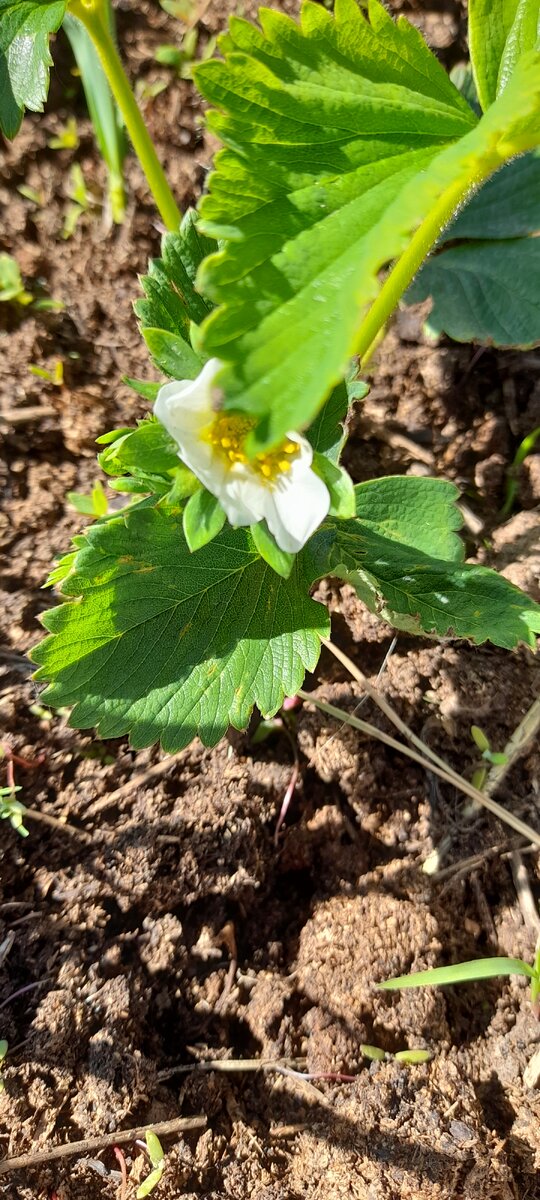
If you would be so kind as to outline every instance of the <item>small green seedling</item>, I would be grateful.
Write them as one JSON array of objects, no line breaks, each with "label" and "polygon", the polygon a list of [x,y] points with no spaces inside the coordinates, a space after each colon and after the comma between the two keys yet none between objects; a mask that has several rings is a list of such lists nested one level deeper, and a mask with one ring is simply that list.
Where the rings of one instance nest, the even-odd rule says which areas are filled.
[{"label": "small green seedling", "polygon": [[378,984],[379,989],[394,990],[427,986],[442,986],[460,983],[467,983],[500,976],[523,975],[531,980],[531,1001],[534,1006],[540,997],[540,946],[536,952],[532,966],[522,960],[508,957],[492,957],[481,960],[474,960],[393,978]]},{"label": "small green seedling", "polygon": [[[507,755],[503,752],[496,752],[491,749],[491,745],[487,736],[481,728],[475,725],[471,725],[471,735],[475,744],[480,751],[483,759],[492,766],[496,766],[505,765],[508,760]],[[474,786],[481,790],[484,786],[487,776],[487,767],[481,766],[476,769],[473,775],[472,780]]]},{"label": "small green seedling", "polygon": [[533,452],[537,441],[540,436],[540,426],[538,426],[522,440],[516,452],[513,460],[507,471],[507,478],[505,500],[500,515],[502,518],[509,516],[512,510],[515,501],[519,486],[519,475],[521,466],[529,454]]},{"label": "small green seedling", "polygon": [[160,1142],[156,1134],[149,1130],[146,1134],[146,1142],[147,1150],[153,1169],[148,1176],[139,1187],[136,1194],[136,1200],[142,1200],[149,1195],[159,1183],[163,1175],[165,1160],[164,1152]]},{"label": "small green seedling", "polygon": [[392,1054],[385,1051],[379,1047],[367,1044],[361,1044],[360,1047],[361,1054],[366,1058],[372,1061],[385,1061],[389,1059],[393,1059],[397,1062],[409,1065],[416,1065],[430,1062],[433,1056],[430,1050],[419,1048],[412,1048],[399,1051]]},{"label": "small green seedling", "polygon": [[62,360],[59,359],[52,370],[40,367],[34,364],[29,364],[29,370],[31,374],[38,378],[42,379],[56,387],[62,387],[64,383],[64,369]]},{"label": "small green seedling", "polygon": [[106,495],[101,482],[97,481],[89,495],[76,492],[67,492],[66,498],[76,511],[83,515],[99,518],[105,516],[108,510],[108,503]]},{"label": "small green seedling", "polygon": [[22,803],[15,798],[15,793],[23,789],[19,785],[0,787],[0,819],[6,819],[10,821],[13,829],[23,837],[29,836],[29,832],[24,825],[25,808]]},{"label": "small green seedling", "polygon": [[4,1090],[5,1084],[1,1072],[1,1067],[6,1056],[8,1049],[8,1042],[4,1039],[0,1039],[0,1092]]},{"label": "small green seedling", "polygon": [[158,47],[156,53],[156,59],[158,63],[174,70],[178,78],[190,80],[193,76],[192,68],[196,60],[205,61],[213,55],[216,45],[216,38],[210,38],[199,54],[197,54],[199,37],[196,28],[192,28],[185,34],[179,45],[164,44]]},{"label": "small green seedling", "polygon": [[10,302],[24,306],[32,303],[33,297],[24,287],[18,263],[13,257],[5,253],[0,253],[0,302],[6,303]]},{"label": "small green seedling", "polygon": [[43,207],[45,203],[45,198],[42,192],[26,184],[22,184],[17,187],[17,190],[21,196],[28,200],[39,208]]},{"label": "small green seedling", "polygon": [[88,191],[82,170],[78,162],[71,165],[69,188],[70,203],[67,205],[61,237],[65,240],[70,239],[73,235],[80,217],[92,207],[92,201]]},{"label": "small green seedling", "polygon": [[54,150],[77,149],[79,141],[76,118],[70,117],[63,128],[60,130],[59,134],[50,138],[47,144],[49,148]]}]

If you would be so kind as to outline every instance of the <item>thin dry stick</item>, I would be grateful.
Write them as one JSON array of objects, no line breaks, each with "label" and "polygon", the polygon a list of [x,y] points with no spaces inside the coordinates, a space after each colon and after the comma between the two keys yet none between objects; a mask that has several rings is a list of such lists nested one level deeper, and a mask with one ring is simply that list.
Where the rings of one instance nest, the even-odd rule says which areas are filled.
[{"label": "thin dry stick", "polygon": [[0,1175],[24,1168],[35,1166],[68,1156],[85,1155],[112,1146],[128,1142],[144,1136],[150,1130],[159,1135],[188,1132],[205,1128],[207,1123],[206,1117],[202,1115],[188,1118],[178,1118],[155,1124],[148,1124],[117,1132],[49,1148],[45,1150],[0,1161]]},{"label": "thin dry stick", "polygon": [[462,859],[434,873],[432,877],[434,881],[439,882],[450,880],[454,882],[491,859],[497,857],[503,859],[507,858],[518,849],[520,853],[538,853],[538,847],[532,844],[517,846],[508,841],[491,846],[476,854]]},{"label": "thin dry stick", "polygon": [[[363,687],[374,702],[395,726],[422,754],[424,766],[447,781],[493,813],[499,819],[513,828],[528,840],[540,846],[540,835],[524,822],[492,799],[489,791],[480,791],[461,776],[416,735],[409,728],[402,720],[384,697],[370,683],[348,656],[328,639],[322,638],[323,643],[342,663]],[[526,724],[529,731],[527,740],[532,736],[530,715],[536,707],[535,703],[511,739],[511,743],[519,730]],[[369,726],[380,740],[384,741],[386,736],[372,726]],[[407,748],[401,746],[400,749],[410,757],[416,757]],[[519,743],[520,748],[525,744],[521,733]],[[336,709],[341,719],[345,719],[341,711]],[[426,758],[430,760],[432,765],[425,763]]]},{"label": "thin dry stick", "polygon": [[491,796],[500,785],[519,756],[524,753],[531,741],[537,734],[540,727],[540,696],[533,703],[515,730],[504,748],[505,762],[492,765],[483,788],[484,793]]},{"label": "thin dry stick", "polygon": [[160,777],[168,772],[183,752],[163,759],[132,778],[115,790],[101,797],[86,809],[86,816],[94,817],[127,796],[133,791]]},{"label": "thin dry stick", "polygon": [[213,1059],[201,1060],[188,1064],[182,1064],[159,1072],[157,1078],[159,1082],[165,1081],[179,1074],[186,1074],[196,1071],[202,1071],[227,1073],[246,1072],[269,1071],[279,1072],[286,1069],[305,1067],[305,1059],[291,1059],[280,1062],[273,1060],[255,1059]]},{"label": "thin dry stick", "polygon": [[81,830],[67,822],[35,809],[24,806],[24,811],[23,816],[35,821],[45,824],[52,828],[66,833],[86,843],[90,843],[92,840],[91,836],[85,830]]},{"label": "thin dry stick", "polygon": [[299,689],[297,693],[303,700],[313,704],[322,711],[339,721],[343,721],[371,737],[376,738],[393,749],[417,762],[425,769],[435,774],[487,808],[500,820],[513,828],[525,838],[540,847],[540,835],[518,817],[506,810],[495,801],[485,796],[470,783],[445,765],[439,766],[424,755],[417,752],[368,723],[351,716],[338,707],[319,700],[311,694]]},{"label": "thin dry stick", "polygon": [[534,933],[536,938],[540,938],[540,918],[529,879],[528,873],[520,852],[514,851],[510,857],[510,862],[515,889],[525,925]]}]

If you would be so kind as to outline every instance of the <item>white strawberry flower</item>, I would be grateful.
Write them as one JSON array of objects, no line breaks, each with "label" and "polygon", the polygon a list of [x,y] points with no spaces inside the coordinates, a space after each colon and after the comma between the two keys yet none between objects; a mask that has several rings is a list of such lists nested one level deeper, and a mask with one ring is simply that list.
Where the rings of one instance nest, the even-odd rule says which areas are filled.
[{"label": "white strawberry flower", "polygon": [[169,382],[160,389],[154,407],[155,414],[177,444],[179,457],[218,500],[232,526],[250,526],[264,519],[278,546],[285,552],[294,553],[300,550],[328,514],[330,497],[327,487],[312,469],[313,452],[308,440],[292,431],[278,447],[249,460],[244,451],[245,439],[256,423],[254,419],[238,414],[230,414],[219,409],[219,393],[213,387],[213,380],[223,364],[218,359],[210,359],[196,379]]}]

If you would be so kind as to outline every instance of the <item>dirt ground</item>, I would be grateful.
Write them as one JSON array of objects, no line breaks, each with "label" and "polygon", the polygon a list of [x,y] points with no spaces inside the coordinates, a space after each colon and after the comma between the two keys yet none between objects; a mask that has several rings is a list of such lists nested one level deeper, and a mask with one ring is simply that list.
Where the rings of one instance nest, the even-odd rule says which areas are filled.
[{"label": "dirt ground", "polygon": [[[107,744],[68,728],[67,715],[44,711],[25,654],[39,636],[38,618],[53,598],[41,588],[52,560],[82,523],[65,492],[88,491],[98,476],[94,441],[99,432],[134,422],[146,405],[120,381],[123,375],[153,378],[131,308],[147,258],[159,251],[160,227],[133,156],[128,161],[129,206],[124,226],[106,229],[98,206],[105,178],[77,90],[78,149],[57,151],[47,145],[70,115],[65,90],[75,86],[65,43],[58,37],[48,111],[26,119],[14,145],[4,149],[0,172],[1,249],[17,256],[27,288],[64,302],[61,312],[0,309],[3,469],[2,738],[34,766],[15,765],[24,804],[70,824],[64,831],[30,819],[27,840],[3,827],[0,912],[1,1036],[9,1041],[0,1106],[1,1154],[16,1155],[182,1116],[204,1116],[207,1127],[163,1138],[168,1165],[155,1197],[249,1200],[530,1200],[538,1196],[540,1092],[522,1078],[540,1037],[523,978],[445,990],[378,994],[374,983],[392,974],[491,953],[531,957],[536,936],[525,921],[504,850],[517,844],[511,833],[400,755],[301,706],[291,727],[300,758],[299,780],[277,847],[273,831],[292,772],[292,746],[282,734],[261,746],[236,733],[210,752],[198,744],[168,760],[162,773],[144,774],[163,759],[158,749],[134,753],[124,738]],[[540,455],[532,455],[522,469],[514,516],[500,524],[506,469],[522,437],[540,422],[539,355],[426,343],[419,312],[403,311],[379,351],[370,396],[357,417],[346,456],[356,480],[394,472],[436,474],[457,480],[469,509],[468,551],[539,595]],[[468,776],[474,770],[473,720],[501,750],[538,691],[538,668],[531,653],[416,640],[400,635],[379,684],[408,724]],[[112,1149],[89,1151],[0,1177],[0,1193],[10,1200],[125,1200],[148,1169],[134,1140],[122,1145],[130,1190],[122,1191],[121,1162]],[[157,96],[143,93],[143,110],[183,210],[200,195],[213,148],[204,132],[200,103],[189,80],[171,84]],[[391,643],[392,631],[368,613],[349,588],[325,581],[335,639],[374,681]],[[119,3],[119,38],[130,72],[147,83],[171,76],[153,60],[157,45],[177,39],[182,28],[154,3]],[[456,3],[391,4],[410,15],[449,65],[464,57],[464,12]],[[530,751],[514,767],[497,798],[539,827],[539,752]],[[98,201],[68,240],[62,238],[72,163],[78,162]],[[360,693],[327,651],[308,687],[350,709]],[[228,11],[254,12],[252,3],[201,4],[200,45],[225,25]],[[299,1063],[295,1073],[225,1069],[237,1059]],[[409,1047],[427,1047],[434,1057],[427,1065],[403,1066],[391,1055]],[[62,359],[65,384],[56,387],[29,373],[29,364],[51,370]],[[421,866],[436,847],[448,877],[428,876]],[[533,894],[540,896],[537,854],[523,856]],[[359,1048],[368,1042],[388,1053],[385,1061],[369,1062]],[[458,870],[462,859],[486,852],[476,869]],[[204,1059],[221,1060],[223,1069],[204,1070]],[[380,720],[367,702],[362,716]]]}]

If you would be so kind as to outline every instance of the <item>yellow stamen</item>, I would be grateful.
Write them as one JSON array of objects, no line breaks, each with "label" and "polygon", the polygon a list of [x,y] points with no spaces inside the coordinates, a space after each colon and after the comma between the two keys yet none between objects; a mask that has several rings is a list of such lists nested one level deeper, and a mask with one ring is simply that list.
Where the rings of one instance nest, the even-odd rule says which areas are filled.
[{"label": "yellow stamen", "polygon": [[291,468],[291,462],[300,452],[300,447],[290,439],[286,439],[281,445],[267,453],[256,455],[253,460],[249,460],[244,449],[245,439],[257,423],[255,419],[238,415],[229,415],[221,412],[217,414],[203,435],[217,453],[223,457],[228,467],[238,463],[250,466],[252,470],[261,476],[264,482],[273,483],[279,474],[288,473]]}]

